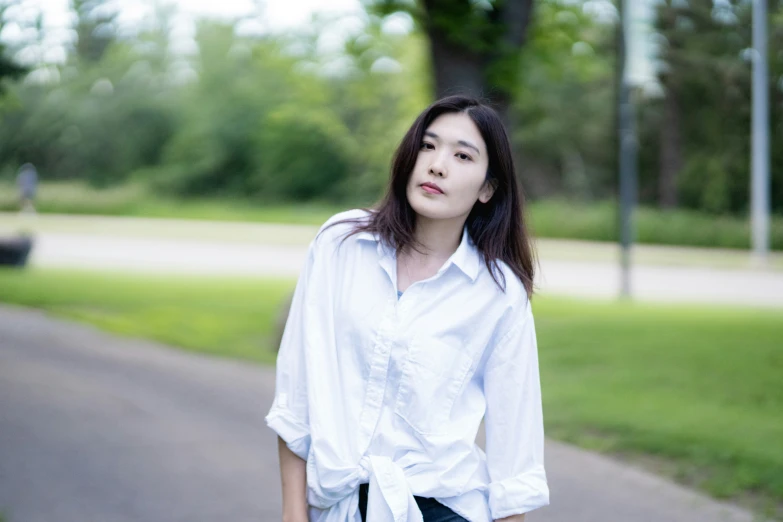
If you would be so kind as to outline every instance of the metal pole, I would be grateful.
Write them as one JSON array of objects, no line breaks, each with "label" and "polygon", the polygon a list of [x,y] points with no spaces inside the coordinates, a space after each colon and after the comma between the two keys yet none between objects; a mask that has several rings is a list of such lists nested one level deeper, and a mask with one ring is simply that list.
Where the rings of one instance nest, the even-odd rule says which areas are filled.
[{"label": "metal pole", "polygon": [[618,35],[618,132],[619,154],[618,161],[620,178],[619,182],[620,210],[619,216],[621,255],[621,279],[620,298],[631,298],[631,250],[634,239],[633,234],[633,211],[636,189],[636,142],[634,124],[634,113],[629,76],[629,68],[627,63],[629,34],[628,0],[619,0],[620,24]]},{"label": "metal pole", "polygon": [[769,110],[768,106],[769,84],[768,80],[767,35],[767,0],[753,0],[753,74],[752,97],[753,104],[752,115],[752,147],[751,220],[753,257],[760,262],[765,262],[769,251],[770,206]]}]

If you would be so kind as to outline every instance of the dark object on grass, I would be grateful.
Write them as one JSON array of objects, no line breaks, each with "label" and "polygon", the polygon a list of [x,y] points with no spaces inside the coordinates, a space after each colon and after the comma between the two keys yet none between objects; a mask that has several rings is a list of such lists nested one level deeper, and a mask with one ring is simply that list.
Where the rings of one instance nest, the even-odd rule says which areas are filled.
[{"label": "dark object on grass", "polygon": [[27,236],[10,237],[0,238],[0,265],[8,265],[20,267],[25,266],[30,252],[33,245],[33,241],[31,237]]}]

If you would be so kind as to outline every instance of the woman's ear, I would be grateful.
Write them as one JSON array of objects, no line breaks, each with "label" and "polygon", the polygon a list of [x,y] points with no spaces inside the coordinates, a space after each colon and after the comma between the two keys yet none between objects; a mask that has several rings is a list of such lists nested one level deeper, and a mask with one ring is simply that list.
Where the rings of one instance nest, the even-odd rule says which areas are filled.
[{"label": "woman's ear", "polygon": [[487,179],[480,190],[478,199],[482,204],[486,204],[490,200],[494,193],[497,187],[497,181],[494,179]]}]

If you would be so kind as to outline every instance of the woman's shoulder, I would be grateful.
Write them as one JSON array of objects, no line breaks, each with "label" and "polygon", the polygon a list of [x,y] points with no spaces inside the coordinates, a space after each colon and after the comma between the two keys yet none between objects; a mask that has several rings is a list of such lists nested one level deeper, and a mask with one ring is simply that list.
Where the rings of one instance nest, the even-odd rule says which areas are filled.
[{"label": "woman's shoulder", "polygon": [[529,323],[532,316],[532,305],[531,298],[524,284],[508,264],[500,260],[496,260],[495,276],[500,284],[499,286],[485,267],[481,276],[482,282],[492,288],[493,296],[490,306],[492,310],[492,314],[483,314],[487,317],[495,317],[495,343],[499,342]]},{"label": "woman's shoulder", "polygon": [[358,208],[340,212],[332,216],[320,227],[316,238],[319,243],[323,242],[327,244],[332,244],[345,238],[357,227],[367,223],[373,212],[366,209]]},{"label": "woman's shoulder", "polygon": [[502,302],[506,307],[518,309],[523,309],[527,308],[530,297],[524,284],[510,266],[502,260],[496,259],[492,267],[494,274],[494,278],[485,264],[481,262],[481,278],[483,283],[489,286],[493,286],[496,293],[496,299]]},{"label": "woman's shoulder", "polygon": [[363,222],[367,220],[372,213],[370,210],[362,208],[357,208],[355,209],[346,210],[333,215],[321,226],[321,230],[334,225],[338,226],[342,222]]}]

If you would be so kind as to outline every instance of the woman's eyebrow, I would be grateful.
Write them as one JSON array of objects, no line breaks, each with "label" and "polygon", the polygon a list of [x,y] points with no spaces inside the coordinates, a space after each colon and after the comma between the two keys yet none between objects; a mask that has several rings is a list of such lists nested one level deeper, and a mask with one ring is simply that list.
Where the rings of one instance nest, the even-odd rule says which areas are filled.
[{"label": "woman's eyebrow", "polygon": [[[463,140],[457,140],[457,144],[463,145],[476,151],[476,153],[480,155],[480,152],[477,146],[467,141]],[[436,139],[440,139],[438,135],[431,131],[425,131],[424,133],[425,135]]]},{"label": "woman's eyebrow", "polygon": [[480,151],[479,150],[476,146],[469,142],[463,140],[459,140],[457,143],[466,147],[471,148],[476,151],[477,154],[480,155]]}]

